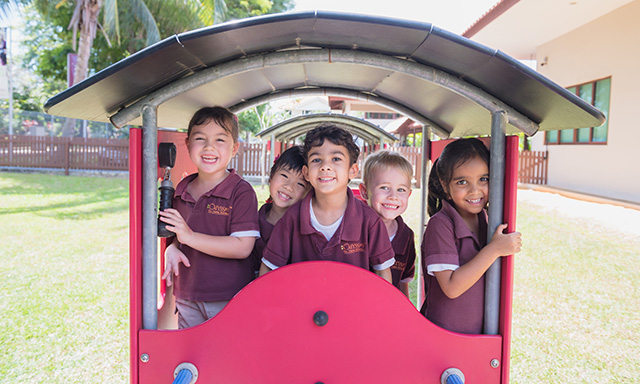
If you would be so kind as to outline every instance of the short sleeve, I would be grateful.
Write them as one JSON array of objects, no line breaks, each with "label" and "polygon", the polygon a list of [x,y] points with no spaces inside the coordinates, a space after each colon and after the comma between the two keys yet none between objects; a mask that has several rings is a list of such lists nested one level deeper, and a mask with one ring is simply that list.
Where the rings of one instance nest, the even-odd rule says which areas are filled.
[{"label": "short sleeve", "polygon": [[231,215],[229,233],[250,233],[251,236],[259,235],[258,208],[257,198],[254,190],[247,182],[241,181],[237,187],[237,192],[234,194],[232,202],[232,211]]},{"label": "short sleeve", "polygon": [[290,264],[292,243],[291,243],[294,230],[294,221],[295,219],[291,207],[280,220],[275,225],[268,241],[262,255],[263,259],[275,266],[279,267]]},{"label": "short sleeve", "polygon": [[406,264],[405,268],[401,277],[401,282],[406,282],[412,280],[414,276],[415,272],[415,265],[416,253],[414,235],[413,231],[409,230],[409,240],[407,246],[406,255],[407,259],[406,260]]},{"label": "short sleeve", "polygon": [[430,265],[449,265],[454,267],[446,269],[455,269],[460,264],[456,238],[453,223],[449,218],[443,215],[435,215],[429,220],[424,236],[422,247],[423,264],[428,270]]},{"label": "short sleeve", "polygon": [[[392,247],[386,228],[383,223],[376,214],[375,219],[371,222],[368,234],[369,258],[369,265],[372,266],[383,265],[396,257]],[[394,265],[392,261],[390,265]]]}]

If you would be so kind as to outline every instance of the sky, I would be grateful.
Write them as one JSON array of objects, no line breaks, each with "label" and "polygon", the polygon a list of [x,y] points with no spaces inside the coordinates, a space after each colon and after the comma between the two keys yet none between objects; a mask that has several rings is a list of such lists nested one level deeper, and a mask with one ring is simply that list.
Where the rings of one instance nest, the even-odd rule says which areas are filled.
[{"label": "sky", "polygon": [[485,13],[493,7],[500,0],[395,0],[391,1],[369,0],[293,0],[297,3],[294,11],[322,10],[364,14],[407,19],[431,23],[436,26],[454,33],[461,34]]}]

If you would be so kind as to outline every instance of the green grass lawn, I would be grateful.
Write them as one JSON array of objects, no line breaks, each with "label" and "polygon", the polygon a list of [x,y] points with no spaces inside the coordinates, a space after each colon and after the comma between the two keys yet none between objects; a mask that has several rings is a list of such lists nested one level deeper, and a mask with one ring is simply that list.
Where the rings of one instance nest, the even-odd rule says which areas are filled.
[{"label": "green grass lawn", "polygon": [[[518,208],[517,226],[523,234],[524,248],[516,258],[515,269],[514,314],[512,354],[512,375],[514,383],[635,383],[640,382],[640,270],[640,237],[621,232],[589,219],[560,215],[557,210],[547,208],[541,204],[529,203],[521,199]],[[633,223],[631,228],[640,234],[640,213],[628,210]],[[584,204],[585,210],[591,210],[599,204]]]},{"label": "green grass lawn", "polygon": [[[3,246],[0,256],[1,290],[0,311],[0,383],[124,383],[128,381],[128,182],[122,179],[70,177],[35,174],[0,173],[0,212]],[[640,375],[640,316],[636,313],[640,305],[640,256],[640,239],[599,224],[561,215],[538,204],[520,201],[517,226],[524,236],[524,249],[516,258],[511,383],[572,383],[637,382]],[[419,190],[414,190],[405,220],[416,230],[419,219]],[[257,187],[259,202],[263,202],[268,193],[265,187]]]},{"label": "green grass lawn", "polygon": [[128,379],[128,181],[120,179],[54,176],[39,174],[0,173],[0,216],[3,242],[0,254],[0,290],[3,296],[0,305],[0,383],[125,383]]}]

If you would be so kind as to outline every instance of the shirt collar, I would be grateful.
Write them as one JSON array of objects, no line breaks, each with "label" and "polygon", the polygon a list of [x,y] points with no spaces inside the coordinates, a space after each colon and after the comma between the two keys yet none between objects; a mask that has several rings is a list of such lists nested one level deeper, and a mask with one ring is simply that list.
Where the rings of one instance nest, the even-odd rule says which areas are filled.
[{"label": "shirt collar", "polygon": [[[224,180],[212,189],[203,194],[204,197],[213,196],[228,199],[230,198],[233,191],[238,182],[243,179],[236,173],[235,169],[228,169],[229,173]],[[175,197],[181,197],[184,201],[187,191],[187,185],[199,175],[195,173],[185,177],[178,185],[175,192]]]},{"label": "shirt collar", "polygon": [[397,216],[395,220],[396,221],[398,226],[394,238],[394,239],[398,238],[401,243],[405,243],[406,242],[405,238],[408,238],[408,231],[404,230],[404,222],[401,216]]},{"label": "shirt collar", "polygon": [[[479,244],[483,243],[471,231],[455,208],[452,204],[445,200],[442,200],[442,206],[441,211],[447,216],[453,220],[454,224],[454,230],[456,238],[459,239],[466,237],[470,237],[476,240]],[[483,209],[479,214],[481,220],[487,221],[486,211]]]},{"label": "shirt collar", "polygon": [[[347,188],[347,196],[348,198],[347,205],[342,222],[334,235],[338,234],[342,240],[353,241],[359,240],[362,228],[360,223],[349,223],[349,225],[345,225],[344,217],[357,219],[362,217],[362,208],[358,206],[359,201],[355,197],[350,188]],[[309,235],[318,231],[311,225],[310,208],[311,200],[315,194],[313,188],[300,203],[300,223],[301,235]]]}]

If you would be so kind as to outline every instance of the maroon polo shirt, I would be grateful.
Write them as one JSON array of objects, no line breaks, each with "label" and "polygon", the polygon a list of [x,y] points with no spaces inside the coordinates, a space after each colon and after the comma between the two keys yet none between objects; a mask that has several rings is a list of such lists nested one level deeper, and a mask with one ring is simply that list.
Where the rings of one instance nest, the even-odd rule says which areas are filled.
[{"label": "maroon polo shirt", "polygon": [[423,258],[422,265],[425,281],[425,300],[421,312],[432,322],[446,329],[457,332],[469,334],[475,334],[482,333],[483,328],[485,279],[484,275],[470,288],[456,299],[450,299],[443,293],[435,276],[428,275],[428,265],[446,264],[461,266],[471,260],[486,245],[487,231],[487,216],[484,210],[478,214],[480,226],[480,234],[473,234],[453,206],[447,202],[443,200],[443,208],[430,218],[424,235],[421,249]]},{"label": "maroon polo shirt", "polygon": [[[197,174],[189,175],[177,185],[173,201],[173,207],[178,210],[191,229],[195,232],[218,236],[228,236],[233,233],[251,231],[258,233],[257,199],[254,190],[249,183],[243,180],[233,169],[230,174],[218,185],[204,194],[196,202],[187,190],[187,185],[196,178]],[[179,275],[174,277],[175,284],[174,293],[176,297],[193,301],[219,301],[230,300],[236,293],[253,279],[254,275],[249,258],[239,259],[224,259],[203,253],[181,243],[180,249],[190,261],[190,268],[179,263]]]},{"label": "maroon polo shirt", "polygon": [[395,254],[395,262],[391,269],[393,286],[394,284],[397,288],[402,280],[414,278],[416,252],[415,247],[414,233],[403,220],[399,215],[396,219],[398,224],[398,228],[394,237],[391,243]]},{"label": "maroon polo shirt", "polygon": [[258,213],[258,217],[260,233],[260,238],[256,239],[253,251],[250,256],[252,267],[256,273],[260,268],[263,251],[270,237],[274,227],[274,225],[268,222],[266,217],[273,205],[273,203],[264,203],[261,207]]},{"label": "maroon polo shirt", "polygon": [[278,267],[297,262],[316,260],[323,260],[343,262],[370,270],[372,266],[383,264],[394,257],[393,251],[386,228],[375,211],[365,203],[356,199],[350,189],[347,189],[348,201],[342,221],[331,239],[327,241],[324,235],[312,227],[309,207],[312,198],[315,194],[313,190],[304,198],[289,208],[285,214],[276,224],[266,247],[263,252],[263,258],[272,264]]}]

